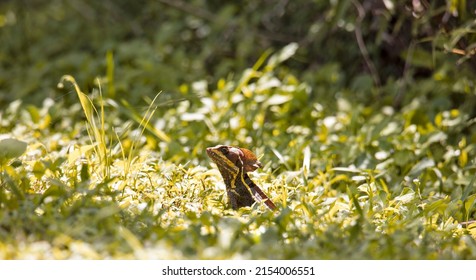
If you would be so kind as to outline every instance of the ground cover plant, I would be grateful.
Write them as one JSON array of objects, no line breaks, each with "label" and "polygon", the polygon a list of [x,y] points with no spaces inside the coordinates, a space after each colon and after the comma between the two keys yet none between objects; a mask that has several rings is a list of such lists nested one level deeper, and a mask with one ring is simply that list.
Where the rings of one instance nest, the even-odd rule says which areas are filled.
[{"label": "ground cover plant", "polygon": [[[7,259],[438,259],[476,259],[476,226],[465,222],[475,219],[474,205],[476,200],[474,93],[474,19],[462,10],[472,8],[464,1],[449,1],[431,5],[421,0],[421,7],[384,1],[387,18],[371,17],[370,1],[338,1],[307,3],[326,17],[312,18],[311,13],[300,14],[295,24],[277,32],[293,15],[295,4],[282,1],[270,11],[259,4],[249,6],[221,5],[192,1],[163,12],[170,24],[162,28],[177,32],[179,39],[159,31],[160,39],[147,42],[137,34],[148,34],[141,22],[131,21],[132,35],[108,26],[111,37],[104,38],[86,28],[79,36],[88,38],[101,56],[88,54],[85,42],[65,39],[71,51],[65,57],[57,54],[64,44],[40,55],[48,42],[43,37],[61,38],[72,34],[28,35],[37,43],[30,47],[12,35],[26,20],[45,24],[45,30],[59,28],[55,20],[74,31],[84,28],[80,20],[64,21],[72,12],[62,8],[71,6],[91,20],[105,21],[132,18],[143,11],[141,5],[126,11],[106,0],[104,6],[115,13],[113,19],[96,16],[96,1],[53,1],[56,5],[33,1],[43,13],[34,14],[3,3],[1,20],[2,38],[11,43],[2,45],[0,92],[0,258]],[[274,212],[259,204],[233,211],[227,203],[224,183],[215,165],[206,157],[205,148],[224,143],[248,148],[258,156],[264,167],[249,174],[279,208]],[[253,29],[252,36],[262,37],[257,55],[252,42],[216,30],[235,30],[238,23],[253,20],[267,24],[268,29]],[[213,45],[214,36],[230,39],[237,62],[222,52],[212,56],[212,47],[202,49],[178,43],[197,42]],[[391,55],[383,42],[391,37],[407,47]],[[353,44],[344,50],[326,44],[351,37]],[[263,31],[287,35],[278,43],[267,41]],[[148,1],[146,7],[156,7],[143,16],[147,22],[159,8]],[[24,47],[22,58],[15,64],[10,55]],[[400,34],[402,24],[413,27],[408,38]],[[186,13],[186,28],[171,19],[181,19]],[[230,14],[239,15],[230,26],[226,20]],[[251,8],[269,21],[252,17]],[[217,18],[210,22],[207,11],[216,12]],[[386,23],[387,30],[376,28],[375,22]],[[190,15],[189,5],[202,8]],[[43,19],[52,12],[57,17],[49,21]],[[167,44],[180,46],[173,53]],[[276,15],[283,13],[282,21],[274,21]],[[287,34],[303,35],[301,41]],[[347,67],[347,63],[358,57],[359,61]],[[400,16],[397,11],[414,10]],[[26,19],[15,18],[24,11]],[[307,30],[301,23],[311,21]],[[170,1],[158,1],[169,7]],[[316,45],[326,49],[316,52]],[[26,98],[37,91],[33,99]]]}]

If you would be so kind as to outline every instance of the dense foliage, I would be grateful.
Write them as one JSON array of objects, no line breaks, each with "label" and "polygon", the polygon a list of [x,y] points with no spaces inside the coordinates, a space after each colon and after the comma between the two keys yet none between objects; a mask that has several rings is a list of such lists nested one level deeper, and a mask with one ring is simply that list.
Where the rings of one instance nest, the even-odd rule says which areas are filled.
[{"label": "dense foliage", "polygon": [[[239,3],[216,1],[141,1],[33,0],[27,1],[7,1],[0,3],[0,215],[0,258],[149,258],[370,259],[476,259],[476,226],[460,224],[475,218],[476,90],[475,3],[471,1],[393,1],[347,0],[327,1],[246,1]],[[205,148],[220,143],[247,147],[261,157],[264,167],[251,175],[280,208],[273,213],[260,204],[234,211],[228,207],[223,182],[215,166],[205,157]]]}]

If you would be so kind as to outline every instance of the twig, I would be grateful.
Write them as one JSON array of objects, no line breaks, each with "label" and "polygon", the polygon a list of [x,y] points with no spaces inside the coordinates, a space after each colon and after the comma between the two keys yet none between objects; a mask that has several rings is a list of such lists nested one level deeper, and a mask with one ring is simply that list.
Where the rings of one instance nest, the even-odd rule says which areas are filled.
[{"label": "twig", "polygon": [[370,57],[364,41],[361,29],[361,24],[365,16],[365,11],[363,7],[358,0],[352,0],[353,5],[356,7],[358,13],[358,17],[356,22],[355,33],[356,38],[358,46],[366,64],[371,74],[375,84],[380,90],[381,85],[381,81],[375,66]]},{"label": "twig", "polygon": [[459,224],[466,228],[467,226],[472,224],[475,223],[476,223],[476,220],[470,220],[472,221],[460,222]]}]

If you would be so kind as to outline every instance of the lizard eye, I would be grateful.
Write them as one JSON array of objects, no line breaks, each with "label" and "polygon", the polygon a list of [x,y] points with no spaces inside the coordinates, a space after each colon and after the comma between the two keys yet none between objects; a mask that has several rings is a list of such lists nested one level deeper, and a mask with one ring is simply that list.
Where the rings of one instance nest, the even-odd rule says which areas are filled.
[{"label": "lizard eye", "polygon": [[227,147],[221,147],[220,150],[224,155],[228,154],[229,151]]}]

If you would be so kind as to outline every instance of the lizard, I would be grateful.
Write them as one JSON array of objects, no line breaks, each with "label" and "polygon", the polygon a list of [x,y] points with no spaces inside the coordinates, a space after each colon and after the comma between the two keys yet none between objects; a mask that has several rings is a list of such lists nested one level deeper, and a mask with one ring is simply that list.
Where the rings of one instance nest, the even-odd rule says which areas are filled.
[{"label": "lizard", "polygon": [[264,202],[266,206],[272,210],[276,209],[276,205],[268,197],[250,178],[247,173],[254,171],[263,166],[254,153],[247,149],[224,145],[219,145],[214,147],[210,147],[205,150],[207,154],[217,166],[225,183],[230,206],[235,210],[241,207],[250,206],[256,202]]}]

